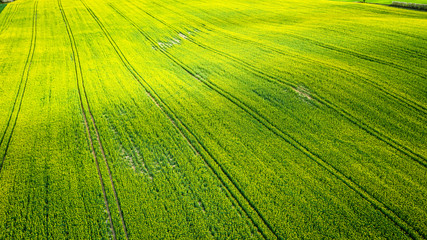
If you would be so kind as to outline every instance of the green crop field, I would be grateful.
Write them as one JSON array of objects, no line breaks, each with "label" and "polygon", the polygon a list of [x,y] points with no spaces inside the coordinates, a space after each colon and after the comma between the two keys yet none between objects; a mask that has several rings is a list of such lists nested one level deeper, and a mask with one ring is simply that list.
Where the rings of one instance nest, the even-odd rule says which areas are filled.
[{"label": "green crop field", "polygon": [[7,5],[0,14],[0,239],[427,239],[427,12],[352,2],[321,0],[298,1],[236,0],[221,1],[203,0],[123,0],[18,0]]}]

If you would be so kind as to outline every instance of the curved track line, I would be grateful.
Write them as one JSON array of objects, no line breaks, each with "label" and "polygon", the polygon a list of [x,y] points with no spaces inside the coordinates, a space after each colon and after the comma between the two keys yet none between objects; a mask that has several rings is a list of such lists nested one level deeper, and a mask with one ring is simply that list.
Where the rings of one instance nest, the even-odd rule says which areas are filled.
[{"label": "curved track line", "polygon": [[[246,208],[239,198],[230,188],[225,182],[228,180],[237,190],[241,196],[258,216],[277,239],[281,239],[273,229],[273,227],[269,224],[251,201],[247,197],[241,189],[237,185],[236,181],[232,179],[230,175],[207,150],[204,146],[176,116],[173,112],[156,93],[146,81],[134,68],[127,59],[102,23],[89,7],[84,3],[88,11],[96,21],[108,39],[124,65],[128,70],[144,89],[147,94],[160,110],[165,113],[174,126],[186,140],[192,146],[189,146],[199,154],[207,165],[214,173],[225,188],[229,191],[231,195],[248,217],[264,238],[268,238],[266,234],[256,222]],[[213,159],[215,163],[221,171],[223,175],[227,176],[225,180],[209,161],[208,162],[205,155],[200,153],[204,151],[207,151],[209,157]],[[203,150],[196,150],[198,149],[184,132],[184,129],[191,134],[196,140]],[[181,128],[178,126],[181,125]]]},{"label": "curved track line", "polygon": [[[321,42],[317,40],[310,38],[305,37],[294,33],[287,32],[286,34],[291,36],[291,37],[307,41],[312,43],[323,48],[339,52],[346,54],[349,54],[360,59],[366,60],[371,62],[375,62],[395,68],[408,73],[409,74],[415,75],[422,78],[427,78],[427,74],[423,73],[415,72],[412,70],[398,64],[376,57],[368,55],[341,47]],[[234,22],[229,22],[212,15],[208,11],[200,9],[196,9],[204,13],[209,16],[226,23],[237,24]],[[195,8],[187,3],[183,2],[184,1],[175,0],[175,2],[179,2],[180,4],[188,6],[191,8]]]},{"label": "curved track line", "polygon": [[[196,75],[189,67],[185,65],[168,52],[160,48],[160,51],[171,60],[192,76],[233,103],[251,116],[265,127],[304,154],[340,180],[351,189],[357,193],[386,216],[398,226],[407,234],[414,239],[422,239],[422,234],[405,221],[399,217],[396,213],[383,203],[371,195],[358,184],[353,181],[342,172],[313,152],[311,150],[289,134],[281,130],[256,111],[229,93],[223,90],[211,82],[205,80]],[[130,23],[145,37],[153,44],[156,43],[132,21],[112,6],[110,6],[114,9],[124,18]]]},{"label": "curved track line", "polygon": [[[353,124],[366,132],[372,136],[385,143],[410,158],[414,161],[427,168],[427,159],[404,145],[393,139],[387,136],[383,133],[375,128],[370,126],[351,114],[347,111],[339,107],[335,104],[325,98],[312,92],[310,96],[330,109],[334,111],[349,121]],[[211,51],[240,63],[244,67],[248,70],[262,79],[266,80],[272,83],[279,83],[291,88],[296,89],[297,85],[294,83],[263,72],[259,69],[243,61],[223,52],[217,50],[210,47],[204,46],[194,41],[190,40],[194,43],[203,48]]]},{"label": "curved track line", "polygon": [[[427,114],[427,108],[423,106],[419,103],[404,96],[398,93],[394,93],[388,90],[383,86],[367,78],[343,68],[336,65],[329,64],[321,61],[298,54],[293,55],[289,54],[278,48],[265,44],[251,40],[247,39],[243,39],[229,34],[225,32],[222,29],[216,28],[223,33],[223,37],[230,39],[234,41],[240,42],[240,41],[257,45],[262,48],[270,50],[285,56],[290,57],[297,61],[301,62],[301,58],[308,62],[329,67],[336,70],[344,72],[354,77],[362,80],[367,84],[372,86],[387,95],[399,101],[404,105],[418,111],[423,114]],[[135,7],[161,22],[177,32],[181,32],[173,27],[156,18],[142,9],[138,6],[134,5]],[[173,10],[158,3],[154,3],[157,5],[171,12],[178,13]],[[208,31],[213,31],[215,30],[204,26]],[[194,20],[201,25],[205,25],[205,24],[197,20]],[[220,20],[224,22],[221,18]]]},{"label": "curved track line", "polygon": [[[312,92],[310,96],[330,109],[334,111],[352,123],[372,136],[383,142],[402,153],[421,165],[427,168],[427,159],[395,140],[387,136],[383,133],[376,129],[370,126],[351,114],[347,111],[339,107],[335,104],[325,98],[318,95]],[[230,58],[236,62],[240,62],[245,68],[262,79],[266,80],[272,83],[279,83],[291,88],[296,89],[297,85],[294,83],[263,72],[259,69],[243,61],[223,52],[214,49],[203,45],[194,41],[192,42],[203,48],[217,53],[222,56]]]},{"label": "curved track line", "polygon": [[[336,71],[345,73],[348,75],[361,80],[366,84],[371,86],[375,88],[387,96],[396,100],[400,102],[402,105],[412,109],[424,115],[427,115],[427,108],[423,106],[419,103],[404,96],[399,93],[390,91],[380,84],[373,81],[368,78],[348,70],[342,67],[324,62],[308,57],[299,54],[293,55],[289,54],[278,48],[247,39],[243,39],[230,35],[223,35],[227,38],[236,41],[241,41],[253,44],[263,46],[261,47],[277,53],[285,56],[290,57],[295,60],[301,62],[301,59],[309,63],[312,63],[316,65],[321,65],[336,70]],[[357,82],[353,82],[357,84]]]},{"label": "curved track line", "polygon": [[[22,76],[20,81],[19,83],[18,90],[15,97],[14,103],[13,103],[11,111],[9,115],[8,121],[3,132],[2,136],[0,140],[0,148],[3,142],[8,128],[16,105],[19,98],[24,77]],[[20,4],[18,3],[13,5],[15,6],[15,8],[13,12],[8,14],[8,16],[5,20],[4,22],[5,22],[1,30],[0,31],[0,35],[7,27],[10,21],[9,21],[16,12],[17,10],[17,6]],[[23,76],[25,73],[25,69],[29,59],[30,53],[27,56],[27,57],[23,72]],[[32,41],[31,44],[30,49],[32,45]],[[31,41],[33,40],[32,38]],[[1,169],[1,165],[0,167]]]},{"label": "curved track line", "polygon": [[[7,11],[8,15],[6,16],[4,21],[3,22],[0,26],[2,26],[0,30],[0,36],[7,28],[11,21],[11,20],[17,11],[18,7],[19,3],[20,4],[19,2],[15,4],[12,5],[15,7],[13,10]],[[4,11],[3,14],[5,13]],[[10,12],[11,11],[13,12]]]},{"label": "curved track line", "polygon": [[[82,95],[82,91],[80,88],[80,81],[84,89],[83,81],[84,80],[81,68],[80,60],[78,52],[73,33],[63,8],[61,0],[58,0],[58,6],[60,10],[67,32],[70,41],[73,57],[76,79],[78,92],[81,111],[83,116],[84,121],[87,134],[87,138],[90,146],[93,157],[95,161],[99,179],[100,181],[101,187],[103,194],[104,201],[110,224],[111,232],[112,230],[113,239],[117,239],[116,236],[110,210],[106,192],[103,179],[96,154],[90,130],[88,123],[87,116],[85,112],[84,107]],[[89,110],[89,106],[86,98],[86,103]],[[85,97],[87,97],[85,92]],[[92,114],[89,112],[90,116]]]},{"label": "curved track line", "polygon": [[[29,76],[30,69],[34,54],[36,46],[37,24],[37,12],[38,0],[34,2],[33,18],[32,25],[32,34],[29,52],[26,61],[21,78],[17,94],[13,105],[11,114],[10,115],[5,129],[2,137],[0,141],[0,148],[4,141],[9,128],[11,127],[10,133],[7,139],[5,151],[2,157],[0,168],[0,175],[3,168],[4,163],[10,144],[13,135],[18,119],[26,89]],[[14,122],[10,125],[12,120]],[[15,107],[17,109],[15,112]]]},{"label": "curved track line", "polygon": [[[0,140],[0,147],[1,147],[10,124],[14,111],[16,104],[17,106],[18,99],[20,99],[21,88],[22,88],[24,81],[25,83],[24,79],[27,79],[23,76],[26,74],[27,70],[27,64],[29,63],[30,55],[32,50],[31,49],[33,45],[33,38],[31,38],[30,48],[29,53],[27,56],[26,62],[25,63],[23,72],[21,78],[15,98],[14,102],[12,106],[11,113],[10,113],[8,121],[2,135],[2,137]],[[32,56],[31,59],[32,61]]]},{"label": "curved track line", "polygon": [[[348,112],[334,104],[325,98],[314,93],[310,95],[316,100],[346,119],[370,135],[385,143],[389,146],[395,149],[419,164],[427,168],[427,159],[414,151],[395,140],[394,140],[375,128],[370,126]],[[263,72],[262,70],[244,61],[229,54],[205,45],[191,38],[186,39],[202,48],[227,58],[237,63],[253,73],[255,75],[274,84],[282,84],[293,89],[297,89],[297,84]],[[402,103],[419,111],[423,114],[427,113],[424,109],[424,107],[414,102],[412,104],[408,103],[409,99],[404,100],[402,98],[387,91],[383,88],[371,81],[365,78],[365,82],[368,82],[381,91],[395,99],[402,100]],[[180,31],[140,8],[136,6],[137,8],[176,32],[181,33]],[[347,73],[351,73],[349,71],[338,67],[333,67],[339,69]],[[321,62],[310,59],[311,62]],[[285,73],[293,75],[290,71]],[[334,66],[329,64],[323,64],[325,65]],[[155,45],[154,39],[152,43]],[[291,55],[285,54],[289,56]]]},{"label": "curved track line", "polygon": [[[115,199],[117,203],[118,209],[122,224],[126,239],[129,239],[126,225],[121,207],[120,201],[116,190],[112,176],[112,174],[108,163],[104,149],[97,126],[95,124],[95,120],[90,110],[89,105],[88,106],[88,107],[90,115],[96,135],[103,158],[105,162],[109,177],[112,187]],[[86,101],[87,97],[85,92]]]},{"label": "curved track line", "polygon": [[289,33],[287,34],[292,36],[291,37],[305,41],[326,49],[330,50],[344,54],[353,56],[360,59],[388,66],[405,72],[408,74],[417,76],[423,79],[427,79],[427,74],[414,71],[398,64],[376,57],[368,55],[348,49],[341,47],[325,43],[309,38],[293,33]]}]

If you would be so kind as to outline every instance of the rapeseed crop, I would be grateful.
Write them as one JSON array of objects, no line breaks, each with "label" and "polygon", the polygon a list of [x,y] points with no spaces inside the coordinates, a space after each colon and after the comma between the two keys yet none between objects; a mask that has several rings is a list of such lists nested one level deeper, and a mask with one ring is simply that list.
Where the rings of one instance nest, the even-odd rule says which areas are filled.
[{"label": "rapeseed crop", "polygon": [[427,13],[378,5],[332,1],[250,1],[246,0],[216,1],[112,1],[20,0],[8,5],[0,15],[0,239],[70,238],[75,239],[308,239],[332,238],[345,239],[425,239],[427,235],[426,143],[427,79]]}]

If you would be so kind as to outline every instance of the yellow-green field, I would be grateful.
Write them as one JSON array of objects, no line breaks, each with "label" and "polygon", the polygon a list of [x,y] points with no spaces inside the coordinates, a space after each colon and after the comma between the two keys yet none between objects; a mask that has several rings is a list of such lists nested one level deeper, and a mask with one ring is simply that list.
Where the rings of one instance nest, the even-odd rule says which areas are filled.
[{"label": "yellow-green field", "polygon": [[136,0],[132,1],[92,0],[18,0],[5,6],[0,18],[0,239],[427,239],[427,12],[415,11],[362,3],[319,0],[298,1],[236,0],[221,1],[203,0]]}]

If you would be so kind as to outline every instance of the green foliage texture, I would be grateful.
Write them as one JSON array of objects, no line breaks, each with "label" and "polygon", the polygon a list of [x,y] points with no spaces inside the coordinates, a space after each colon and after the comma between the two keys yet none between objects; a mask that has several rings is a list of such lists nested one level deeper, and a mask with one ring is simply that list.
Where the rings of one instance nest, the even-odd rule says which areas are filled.
[{"label": "green foliage texture", "polygon": [[155,0],[114,1],[110,0],[21,0],[8,4],[0,16],[0,239],[427,239],[427,13],[377,5],[321,0],[287,0],[281,1],[255,0]]},{"label": "green foliage texture", "polygon": [[0,14],[6,6],[6,4],[0,4]]}]

